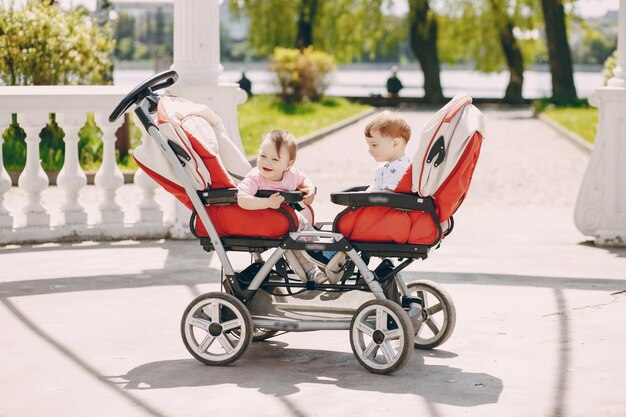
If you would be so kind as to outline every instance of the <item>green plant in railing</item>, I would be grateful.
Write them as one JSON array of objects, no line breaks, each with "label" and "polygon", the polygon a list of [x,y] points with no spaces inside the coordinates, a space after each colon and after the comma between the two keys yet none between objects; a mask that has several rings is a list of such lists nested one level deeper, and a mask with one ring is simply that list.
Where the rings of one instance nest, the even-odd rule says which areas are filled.
[{"label": "green plant in railing", "polygon": [[58,171],[62,168],[64,161],[64,144],[63,139],[64,135],[63,131],[56,122],[56,118],[54,114],[50,114],[49,123],[40,131],[40,157],[42,168],[46,171]]},{"label": "green plant in railing", "polygon": [[[64,131],[56,122],[55,116],[51,114],[49,123],[40,131],[40,156],[42,167],[45,171],[60,171],[63,166],[65,152]],[[102,131],[95,123],[93,114],[88,112],[86,124],[78,131],[79,140],[78,149],[80,166],[85,170],[97,170],[101,164],[103,152]],[[3,157],[5,170],[18,172],[23,170],[26,162],[26,145],[25,140],[26,134],[17,122],[14,114],[12,122],[3,134]],[[131,155],[120,156],[118,151],[115,156],[121,169],[138,169]],[[141,133],[140,128],[131,122],[131,148],[135,148],[140,143]]]},{"label": "green plant in railing", "polygon": [[25,140],[26,134],[17,122],[17,117],[14,113],[12,116],[12,122],[2,134],[4,140],[3,147],[3,160],[6,171],[21,171],[25,166],[27,150]]},{"label": "green plant in railing", "polygon": [[95,123],[93,114],[89,113],[87,117],[87,123],[78,131],[79,141],[78,145],[79,149],[79,159],[81,167],[86,170],[95,170],[100,166],[103,152],[102,135],[102,131]]}]

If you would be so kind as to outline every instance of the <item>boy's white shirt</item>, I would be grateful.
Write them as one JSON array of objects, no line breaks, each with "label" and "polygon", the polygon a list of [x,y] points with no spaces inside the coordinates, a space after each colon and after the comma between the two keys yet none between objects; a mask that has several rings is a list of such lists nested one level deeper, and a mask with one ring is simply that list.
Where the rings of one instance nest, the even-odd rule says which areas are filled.
[{"label": "boy's white shirt", "polygon": [[396,187],[404,174],[411,163],[410,159],[405,155],[404,155],[392,161],[377,169],[374,174],[374,182],[368,189],[368,191],[393,191]]}]

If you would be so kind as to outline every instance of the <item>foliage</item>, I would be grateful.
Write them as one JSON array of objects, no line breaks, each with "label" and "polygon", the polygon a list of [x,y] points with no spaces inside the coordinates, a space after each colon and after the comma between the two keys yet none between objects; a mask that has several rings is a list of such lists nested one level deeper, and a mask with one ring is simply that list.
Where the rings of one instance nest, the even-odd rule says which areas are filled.
[{"label": "foliage", "polygon": [[553,98],[542,98],[534,101],[532,105],[535,113],[540,113],[545,111],[557,108],[588,108],[590,107],[587,99],[581,98],[574,100],[561,100]]},{"label": "foliage", "polygon": [[551,108],[546,110],[543,114],[556,122],[568,130],[576,134],[591,143],[593,143],[596,135],[598,120],[598,109],[590,107],[570,108]]},{"label": "foliage", "polygon": [[301,49],[278,48],[275,49],[271,59],[271,70],[276,73],[280,91],[279,95],[284,102],[295,103],[306,101],[319,101],[323,98],[323,94],[328,85],[328,76],[335,68],[334,58],[325,52],[317,51],[312,47]]},{"label": "foliage", "polygon": [[514,32],[517,42],[520,46],[525,63],[531,63],[535,55],[543,51],[545,47],[539,39],[538,35],[541,24],[539,7],[534,0],[481,0],[477,1],[467,0],[454,1],[446,0],[445,9],[439,20],[440,26],[447,29],[439,31],[438,48],[440,57],[443,62],[454,64],[473,62],[476,70],[483,72],[491,72],[500,71],[506,68],[506,60],[500,43],[499,32],[499,26],[505,20],[497,14],[496,10],[506,10],[515,28]]},{"label": "foliage", "polygon": [[117,44],[115,55],[117,59],[127,61],[156,59],[171,58],[173,54],[173,14],[163,7],[157,7],[155,11],[151,10],[135,16],[123,10],[119,12],[115,25],[115,39]]},{"label": "foliage", "polygon": [[617,65],[617,50],[615,50],[606,60],[604,63],[603,75],[605,80],[605,86],[609,79],[613,78],[614,74],[613,72],[615,68]]},{"label": "foliage", "polygon": [[590,29],[586,30],[579,48],[572,48],[572,57],[575,63],[582,63],[596,65],[604,63],[606,60],[616,48],[616,44],[615,40],[610,40],[600,32]]},{"label": "foliage", "polygon": [[[340,62],[349,62],[360,59],[364,54],[373,57],[377,50],[383,50],[389,47],[397,48],[403,36],[401,30],[403,26],[397,26],[397,20],[383,13],[392,7],[392,0],[335,0],[331,1],[319,1],[312,26],[313,30],[313,46],[317,49],[330,53]],[[246,15],[250,22],[247,41],[249,47],[258,55],[270,55],[276,47],[292,48],[296,46],[298,19],[304,4],[303,0],[229,0],[230,8],[236,16]]]},{"label": "foliage", "polygon": [[363,111],[369,107],[340,98],[327,99],[319,103],[289,104],[278,101],[275,97],[267,95],[255,95],[239,107],[238,120],[244,150],[247,155],[253,155],[257,153],[261,135],[270,130],[278,128],[288,130],[297,137],[301,137],[333,124]]},{"label": "foliage", "polygon": [[5,85],[46,85],[69,84],[101,84],[105,82],[112,66],[111,53],[114,47],[114,42],[110,40],[110,27],[106,25],[102,27],[96,24],[80,8],[67,12],[60,8],[49,6],[50,0],[30,1],[22,8],[6,8],[0,5],[0,78]]}]

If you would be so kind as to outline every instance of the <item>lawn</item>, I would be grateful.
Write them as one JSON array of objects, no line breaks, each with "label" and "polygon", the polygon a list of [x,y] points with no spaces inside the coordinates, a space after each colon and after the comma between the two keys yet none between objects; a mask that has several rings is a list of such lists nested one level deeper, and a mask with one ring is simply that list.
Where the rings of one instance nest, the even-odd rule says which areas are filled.
[{"label": "lawn", "polygon": [[542,114],[556,122],[568,130],[576,134],[590,143],[594,142],[598,120],[598,108],[584,107],[586,108],[558,108],[546,109]]},{"label": "lawn", "polygon": [[284,104],[280,102],[272,96],[266,95],[254,96],[238,108],[238,120],[243,146],[247,155],[253,155],[257,152],[262,134],[273,129],[284,129],[289,131],[298,138],[316,131],[364,111],[368,106],[351,102],[343,98],[334,97],[328,98],[320,103],[307,103],[296,106]]}]

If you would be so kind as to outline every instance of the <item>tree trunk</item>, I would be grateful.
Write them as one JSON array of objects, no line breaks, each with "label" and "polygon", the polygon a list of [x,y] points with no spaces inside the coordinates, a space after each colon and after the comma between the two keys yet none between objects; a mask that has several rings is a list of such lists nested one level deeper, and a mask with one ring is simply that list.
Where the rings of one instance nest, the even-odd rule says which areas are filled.
[{"label": "tree trunk", "polygon": [[409,17],[410,45],[413,52],[420,63],[424,78],[424,99],[429,102],[440,102],[444,101],[440,79],[440,67],[437,49],[437,22],[434,13],[430,10],[428,0],[409,0]]},{"label": "tree trunk", "polygon": [[489,0],[495,16],[498,20],[500,41],[510,74],[509,84],[506,89],[504,101],[512,103],[519,103],[523,101],[522,91],[523,83],[524,64],[523,59],[519,45],[513,33],[513,24],[510,17],[503,8],[501,3],[496,0]]},{"label": "tree trunk", "polygon": [[552,78],[552,98],[561,101],[568,101],[575,100],[577,97],[573,76],[573,69],[570,49],[567,37],[564,9],[561,0],[542,0],[542,6],[543,10],[549,56],[549,65]]},{"label": "tree trunk", "polygon": [[314,44],[313,43],[313,29],[318,7],[318,0],[302,0],[300,11],[297,24],[297,30],[296,47],[302,49]]}]

